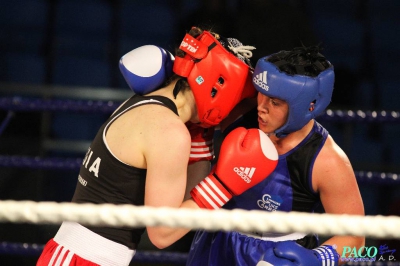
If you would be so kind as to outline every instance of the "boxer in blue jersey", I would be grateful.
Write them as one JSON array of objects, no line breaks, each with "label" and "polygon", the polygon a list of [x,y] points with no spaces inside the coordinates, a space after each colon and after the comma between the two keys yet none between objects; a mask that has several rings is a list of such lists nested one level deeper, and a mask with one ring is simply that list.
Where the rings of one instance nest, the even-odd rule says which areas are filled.
[{"label": "boxer in blue jersey", "polygon": [[[363,203],[351,164],[343,150],[337,145],[324,127],[313,119],[322,113],[330,103],[334,85],[334,67],[319,51],[319,47],[302,47],[288,51],[284,51],[262,58],[258,61],[253,74],[253,83],[258,91],[258,125],[263,132],[267,133],[277,149],[279,156],[278,164],[274,172],[260,183],[239,196],[234,197],[223,207],[227,209],[263,210],[268,212],[279,211],[314,212],[322,207],[326,213],[341,214],[364,215]],[[343,246],[360,247],[364,245],[365,238],[350,236],[333,236],[320,244],[317,235],[305,235],[300,233],[280,234],[269,232],[259,232],[247,233],[234,231],[230,232],[216,232],[198,231],[193,240],[187,264],[191,266],[256,265],[302,265],[306,266],[321,265],[338,265],[342,263],[339,258],[343,250]]]}]

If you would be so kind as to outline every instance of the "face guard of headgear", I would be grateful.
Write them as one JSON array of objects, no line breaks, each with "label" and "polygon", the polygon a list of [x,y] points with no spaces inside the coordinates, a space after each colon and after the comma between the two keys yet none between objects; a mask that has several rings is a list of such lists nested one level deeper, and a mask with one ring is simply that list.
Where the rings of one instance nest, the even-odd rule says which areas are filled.
[{"label": "face guard of headgear", "polygon": [[321,114],[330,103],[334,85],[334,69],[332,65],[323,71],[317,77],[312,77],[298,74],[294,75],[290,75],[282,71],[274,64],[268,61],[269,56],[259,59],[256,65],[253,76],[253,83],[257,91],[269,97],[277,98],[287,102],[289,109],[288,117],[285,124],[274,132],[277,137],[284,137],[290,133],[298,130],[305,126],[310,120]]},{"label": "face guard of headgear", "polygon": [[183,58],[176,55],[173,70],[179,76],[186,77],[194,96],[200,121],[200,126],[207,127],[218,125],[230,112],[243,98],[255,97],[256,92],[251,82],[251,68],[247,63],[252,54],[250,50],[256,48],[249,46],[243,46],[238,40],[231,38],[223,39],[218,36],[214,37],[209,31],[205,31],[196,38],[188,34],[184,38],[179,48],[186,53]]}]

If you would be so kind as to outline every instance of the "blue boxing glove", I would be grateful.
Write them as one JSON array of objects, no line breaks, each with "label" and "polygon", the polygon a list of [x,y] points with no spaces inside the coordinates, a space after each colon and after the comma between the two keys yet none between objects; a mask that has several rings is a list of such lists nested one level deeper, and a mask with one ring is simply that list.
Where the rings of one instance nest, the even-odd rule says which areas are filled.
[{"label": "blue boxing glove", "polygon": [[287,259],[278,257],[275,254],[272,248],[266,250],[261,259],[256,265],[257,266],[297,266],[295,263]]},{"label": "blue boxing glove", "polygon": [[282,241],[284,242],[279,242],[275,245],[274,252],[277,257],[283,258],[292,261],[294,265],[303,266],[320,266],[324,265],[337,266],[339,259],[339,255],[333,247],[328,245],[323,245],[311,250],[304,247],[298,244],[294,241]]},{"label": "blue boxing glove", "polygon": [[143,95],[159,89],[163,82],[173,74],[172,70],[175,57],[168,51],[160,47],[153,45],[144,45],[133,50],[122,56],[119,62],[119,67],[122,74],[130,89],[136,94]]}]

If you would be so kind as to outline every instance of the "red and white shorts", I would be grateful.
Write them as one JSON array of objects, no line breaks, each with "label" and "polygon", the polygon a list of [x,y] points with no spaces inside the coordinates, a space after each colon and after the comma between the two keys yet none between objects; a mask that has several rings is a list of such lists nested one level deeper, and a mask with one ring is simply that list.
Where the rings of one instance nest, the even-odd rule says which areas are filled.
[{"label": "red and white shorts", "polygon": [[102,237],[77,223],[71,222],[64,222],[61,226],[56,235],[56,236],[47,243],[36,265],[39,266],[119,266],[128,266],[132,259],[135,253],[135,250],[131,250],[125,246]]}]

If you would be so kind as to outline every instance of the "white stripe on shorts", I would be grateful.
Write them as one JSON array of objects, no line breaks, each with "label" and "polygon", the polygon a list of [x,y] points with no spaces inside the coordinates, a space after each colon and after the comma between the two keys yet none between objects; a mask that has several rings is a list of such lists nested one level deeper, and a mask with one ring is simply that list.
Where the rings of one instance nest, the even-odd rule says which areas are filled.
[{"label": "white stripe on shorts", "polygon": [[69,266],[73,256],[75,255],[74,253],[70,251],[67,256],[62,265],[63,266]]},{"label": "white stripe on shorts", "polygon": [[99,235],[79,224],[74,222],[63,222],[54,239],[55,242],[64,247],[63,250],[69,250],[69,252],[75,254],[84,259],[103,266],[128,266],[135,253],[135,250],[131,250],[127,247],[121,244],[114,242]]},{"label": "white stripe on shorts", "polygon": [[59,252],[62,247],[63,246],[58,245],[54,253],[53,254],[53,255],[48,265],[48,266],[52,266],[54,262],[55,259],[59,253]]}]

